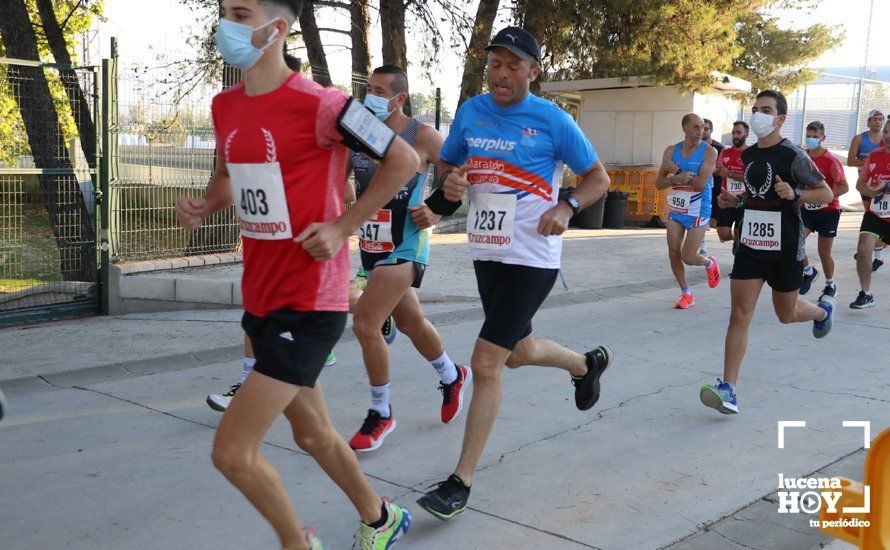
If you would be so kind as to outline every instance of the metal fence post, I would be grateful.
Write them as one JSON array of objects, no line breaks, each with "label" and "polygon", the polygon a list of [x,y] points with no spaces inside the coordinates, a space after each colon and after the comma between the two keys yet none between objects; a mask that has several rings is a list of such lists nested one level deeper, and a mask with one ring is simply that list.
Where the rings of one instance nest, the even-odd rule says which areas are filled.
[{"label": "metal fence post", "polygon": [[435,128],[438,132],[440,128],[441,116],[441,88],[437,87],[435,94]]},{"label": "metal fence post", "polygon": [[113,243],[112,232],[117,228],[111,223],[112,201],[115,199],[111,184],[114,170],[117,147],[117,112],[116,108],[117,58],[117,38],[111,38],[111,58],[102,60],[101,83],[101,123],[96,127],[101,136],[101,157],[99,165],[100,197],[99,231],[100,277],[99,314],[109,314],[109,282],[110,260],[113,253]]}]

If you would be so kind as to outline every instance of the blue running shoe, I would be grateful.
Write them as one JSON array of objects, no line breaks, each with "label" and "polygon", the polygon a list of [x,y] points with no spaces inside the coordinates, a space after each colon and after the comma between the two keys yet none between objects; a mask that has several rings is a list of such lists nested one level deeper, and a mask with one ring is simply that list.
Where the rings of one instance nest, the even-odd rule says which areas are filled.
[{"label": "blue running shoe", "polygon": [[729,384],[718,379],[716,385],[706,385],[701,388],[700,393],[700,399],[703,404],[724,414],[738,414],[737,396],[731,389]]},{"label": "blue running shoe", "polygon": [[396,326],[395,322],[392,316],[389,316],[386,320],[381,328],[381,332],[383,335],[387,345],[392,345],[396,338],[398,334],[398,330]]},{"label": "blue running shoe", "polygon": [[823,338],[829,334],[832,328],[833,310],[836,306],[836,300],[832,297],[823,294],[818,306],[827,312],[824,320],[820,321],[814,321],[813,330],[813,335],[817,338]]},{"label": "blue running shoe", "polygon": [[818,278],[819,272],[816,268],[812,268],[813,270],[812,274],[808,275],[804,274],[802,277],[801,286],[799,290],[799,295],[805,295],[809,293],[812,287],[813,282]]}]

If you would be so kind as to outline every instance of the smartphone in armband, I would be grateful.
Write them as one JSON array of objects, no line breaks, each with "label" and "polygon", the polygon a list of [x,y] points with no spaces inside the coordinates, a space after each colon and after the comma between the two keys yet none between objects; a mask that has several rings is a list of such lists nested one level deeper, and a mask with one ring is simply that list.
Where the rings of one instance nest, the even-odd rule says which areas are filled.
[{"label": "smartphone in armband", "polygon": [[345,146],[357,152],[363,153],[376,160],[382,160],[397,135],[363,105],[353,98],[349,98],[338,118],[337,123],[338,130],[343,137]]}]

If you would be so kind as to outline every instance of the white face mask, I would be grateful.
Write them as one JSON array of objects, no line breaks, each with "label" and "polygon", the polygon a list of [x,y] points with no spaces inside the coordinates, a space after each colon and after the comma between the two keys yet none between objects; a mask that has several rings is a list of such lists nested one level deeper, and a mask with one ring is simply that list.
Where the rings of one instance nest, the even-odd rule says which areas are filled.
[{"label": "white face mask", "polygon": [[752,114],[750,122],[751,129],[757,137],[761,139],[766,137],[772,133],[776,128],[774,122],[776,117],[760,112],[756,112]]}]

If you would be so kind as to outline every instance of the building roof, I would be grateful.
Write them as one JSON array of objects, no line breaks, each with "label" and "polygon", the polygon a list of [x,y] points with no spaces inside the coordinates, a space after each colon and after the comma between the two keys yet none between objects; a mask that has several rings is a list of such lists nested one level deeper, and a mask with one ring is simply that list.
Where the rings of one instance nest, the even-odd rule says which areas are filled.
[{"label": "building roof", "polygon": [[[657,87],[653,76],[639,76],[637,77],[623,77],[547,82],[541,84],[541,91],[570,98],[577,97],[581,91],[650,87]],[[713,72],[714,81],[713,89],[729,94],[738,93],[750,93],[752,88],[750,82],[724,73]]]}]

